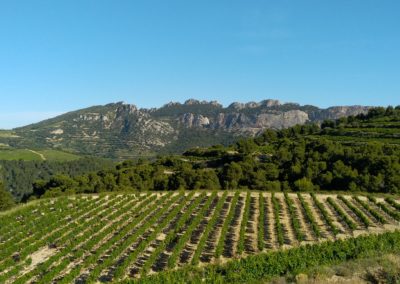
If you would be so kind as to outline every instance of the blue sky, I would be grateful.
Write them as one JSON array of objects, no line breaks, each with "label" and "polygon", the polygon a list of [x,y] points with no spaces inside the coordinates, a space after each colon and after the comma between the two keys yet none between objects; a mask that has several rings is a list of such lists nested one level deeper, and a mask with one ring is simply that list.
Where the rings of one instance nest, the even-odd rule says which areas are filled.
[{"label": "blue sky", "polygon": [[258,101],[269,98],[324,107],[335,105],[400,105],[400,1],[378,0],[282,0],[278,1],[266,0],[148,0],[144,1],[100,0],[48,0],[1,0],[0,8],[0,128],[9,128],[34,122],[67,111],[98,104],[120,101],[136,104],[140,107],[158,107],[170,101],[183,101],[189,98],[217,100],[226,105],[233,101]]}]

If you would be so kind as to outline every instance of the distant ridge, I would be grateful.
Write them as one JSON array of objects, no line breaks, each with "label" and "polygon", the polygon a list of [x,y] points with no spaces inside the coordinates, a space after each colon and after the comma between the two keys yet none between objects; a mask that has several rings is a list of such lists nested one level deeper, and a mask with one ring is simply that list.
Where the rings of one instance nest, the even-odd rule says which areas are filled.
[{"label": "distant ridge", "polygon": [[188,99],[184,103],[174,102],[168,103],[159,108],[139,109],[135,105],[122,102],[112,103],[100,106],[95,106],[70,112],[38,123],[14,129],[16,137],[0,138],[0,143],[5,143],[15,147],[38,148],[55,148],[81,154],[87,154],[116,159],[123,159],[141,156],[151,156],[157,153],[174,153],[181,152],[190,147],[230,143],[242,136],[255,136],[267,128],[278,129],[290,127],[294,125],[333,119],[367,112],[370,107],[362,106],[337,106],[323,109],[310,105],[301,105],[294,103],[282,103],[277,100],[268,99],[260,102],[252,102],[244,103],[234,102],[225,108],[218,101],[201,101],[194,99]]}]

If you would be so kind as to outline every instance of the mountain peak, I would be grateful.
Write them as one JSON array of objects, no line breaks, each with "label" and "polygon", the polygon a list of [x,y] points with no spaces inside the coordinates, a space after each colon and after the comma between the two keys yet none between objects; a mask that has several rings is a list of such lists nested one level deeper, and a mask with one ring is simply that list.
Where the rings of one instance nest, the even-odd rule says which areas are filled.
[{"label": "mountain peak", "polygon": [[204,100],[200,101],[196,99],[191,98],[191,99],[186,100],[184,103],[184,105],[211,105],[215,106],[222,107],[222,106],[219,102],[215,100],[209,101]]},{"label": "mountain peak", "polygon": [[269,99],[265,99],[267,100],[263,100],[260,102],[255,102],[253,101],[245,103],[235,102],[234,102],[227,107],[229,108],[239,110],[245,109],[246,108],[250,109],[260,107],[260,106],[267,107],[273,107],[280,106],[282,105],[279,100]]},{"label": "mountain peak", "polygon": [[265,100],[264,100],[260,102],[260,104],[267,107],[280,106],[281,104],[279,100],[269,99]]},{"label": "mountain peak", "polygon": [[206,146],[214,144],[226,144],[234,141],[240,136],[253,136],[268,128],[279,129],[309,122],[315,122],[368,112],[368,107],[356,106],[334,107],[323,109],[312,106],[302,106],[292,103],[281,104],[278,100],[268,99],[258,102],[249,102],[245,103],[235,102],[224,108],[218,101],[202,101],[194,99],[188,99],[184,103],[174,102],[167,103],[164,107],[153,109],[138,109],[136,105],[119,102],[102,106],[95,106],[75,111],[32,125],[15,129],[19,139],[11,142],[17,146],[26,147],[25,145],[42,145],[50,148],[55,147],[83,154],[96,154],[100,156],[119,159],[131,158],[135,156],[151,155],[162,150],[169,152],[179,152],[193,146]]}]

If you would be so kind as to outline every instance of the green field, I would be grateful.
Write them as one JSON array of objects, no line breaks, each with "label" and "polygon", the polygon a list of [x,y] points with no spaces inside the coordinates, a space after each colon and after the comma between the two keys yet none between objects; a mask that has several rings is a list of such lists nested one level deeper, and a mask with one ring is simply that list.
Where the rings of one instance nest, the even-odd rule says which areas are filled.
[{"label": "green field", "polygon": [[319,133],[314,133],[312,137],[316,138],[321,137],[337,141],[371,142],[377,142],[393,144],[400,144],[400,118],[398,114],[393,113],[389,115],[385,114],[376,115],[374,116],[369,114],[367,117],[362,117],[347,119],[343,118],[336,121],[335,125],[331,125]]},{"label": "green field", "polygon": [[37,160],[42,160],[40,156],[28,150],[24,149],[19,149],[8,148],[4,149],[0,149],[0,160],[24,160],[28,161]]},{"label": "green field", "polygon": [[69,161],[76,160],[82,157],[79,156],[74,154],[73,154],[61,151],[48,149],[49,150],[44,150],[36,151],[43,155],[46,159],[46,160],[57,161]]},{"label": "green field", "polygon": [[36,161],[41,161],[45,160],[54,161],[69,161],[76,160],[80,158],[80,156],[56,150],[40,150],[22,149],[18,149],[7,147],[0,147],[0,160],[13,160]]},{"label": "green field", "polygon": [[194,276],[194,283],[241,283],[266,277],[283,275],[287,272],[299,272],[313,265],[331,264],[360,257],[371,252],[394,253],[400,251],[400,235],[399,230],[400,206],[399,199],[350,195],[331,195],[234,191],[204,191],[121,194],[107,194],[87,196],[74,196],[40,200],[0,215],[0,283],[105,283],[109,282],[184,283]]},{"label": "green field", "polygon": [[17,136],[15,132],[11,130],[0,130],[0,138],[16,138],[20,136]]}]

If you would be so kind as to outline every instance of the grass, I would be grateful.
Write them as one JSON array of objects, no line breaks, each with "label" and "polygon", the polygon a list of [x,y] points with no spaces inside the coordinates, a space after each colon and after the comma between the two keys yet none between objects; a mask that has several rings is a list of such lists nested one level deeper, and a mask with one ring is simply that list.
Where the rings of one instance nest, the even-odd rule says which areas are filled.
[{"label": "grass", "polygon": [[0,138],[16,138],[20,136],[17,136],[15,132],[11,130],[0,130]]},{"label": "grass", "polygon": [[393,144],[400,144],[400,139],[398,138],[387,138],[367,137],[354,136],[336,135],[328,135],[322,134],[320,135],[308,135],[309,138],[316,139],[324,138],[327,139],[340,142],[347,142],[360,143],[377,142]]},{"label": "grass", "polygon": [[45,156],[47,160],[58,161],[71,161],[76,160],[80,158],[80,156],[62,151],[54,150],[48,149],[50,150],[45,150],[37,151],[41,154]]},{"label": "grass", "polygon": [[32,150],[26,149],[4,148],[0,148],[0,160],[13,160],[36,161],[40,161],[44,160],[55,161],[69,161],[76,160],[80,158],[80,156],[56,150]]},{"label": "grass", "polygon": [[386,117],[380,118],[374,118],[370,120],[358,121],[355,123],[342,124],[338,127],[330,129],[329,128],[318,134],[308,135],[309,138],[316,139],[324,138],[343,143],[364,143],[375,142],[393,144],[400,144],[400,122],[398,117]]},{"label": "grass", "polygon": [[[399,231],[387,232],[380,235],[370,235],[324,243],[319,243],[290,249],[252,255],[242,259],[236,259],[223,264],[208,265],[201,268],[189,267],[184,267],[174,271],[161,272],[135,281],[129,280],[123,283],[225,283],[358,283],[399,283],[400,279],[399,262],[399,248],[398,243]],[[353,251],[352,247],[360,248]]]},{"label": "grass", "polygon": [[24,149],[14,149],[10,148],[12,149],[1,149],[0,152],[0,160],[18,160],[33,161],[37,160],[38,161],[42,160],[40,156],[28,150]]},{"label": "grass", "polygon": [[395,254],[385,254],[371,257],[347,261],[336,265],[313,267],[304,273],[297,275],[289,275],[282,277],[271,279],[271,283],[289,283],[293,282],[300,283],[330,283],[335,282],[358,283],[367,281],[369,283],[400,283],[400,256]]}]

